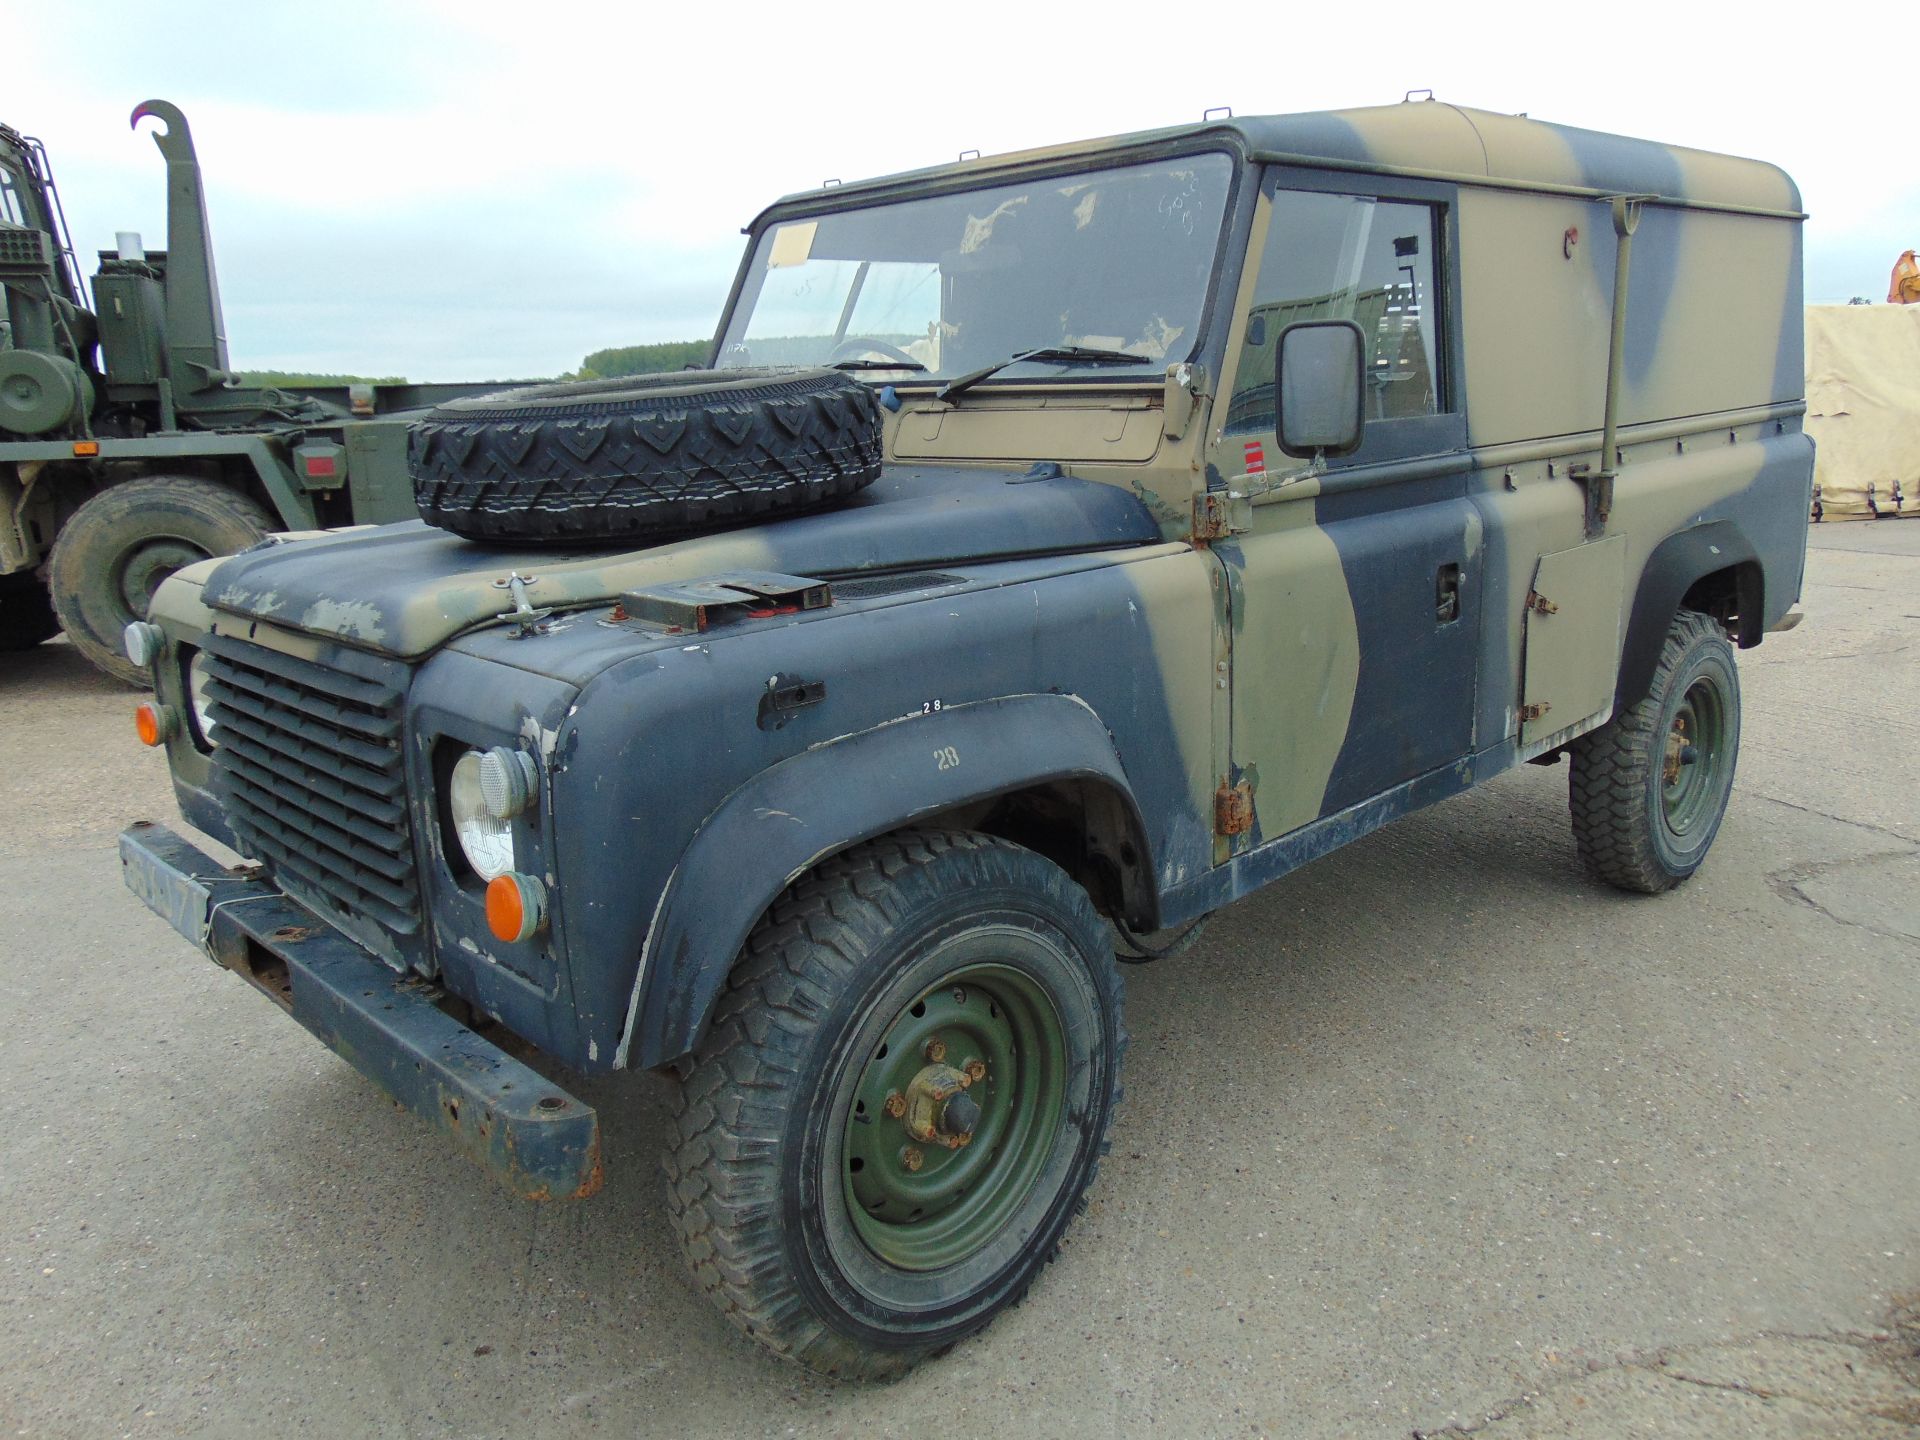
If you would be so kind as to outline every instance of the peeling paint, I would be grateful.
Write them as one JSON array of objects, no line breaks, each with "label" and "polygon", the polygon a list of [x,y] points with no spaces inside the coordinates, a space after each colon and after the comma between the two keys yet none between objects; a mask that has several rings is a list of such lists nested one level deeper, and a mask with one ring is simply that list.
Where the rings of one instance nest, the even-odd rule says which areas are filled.
[{"label": "peeling paint", "polygon": [[632,1040],[643,988],[649,969],[650,954],[667,899],[673,892],[679,869],[677,865],[669,875],[657,901],[641,946],[640,956],[612,1068],[618,1071],[627,1068],[629,1050]]},{"label": "peeling paint", "polygon": [[257,595],[238,586],[229,586],[217,596],[214,603],[223,607],[242,611],[263,618],[271,617],[282,608],[283,602],[276,591],[266,591]]},{"label": "peeling paint", "polygon": [[301,628],[321,634],[334,634],[346,639],[377,645],[385,641],[388,633],[379,607],[366,601],[340,601],[322,597],[313,602],[298,622]]},{"label": "peeling paint", "polygon": [[551,760],[559,743],[560,733],[558,729],[542,727],[537,716],[522,715],[518,729],[519,738],[531,749],[537,752],[543,760]]},{"label": "peeling paint", "polygon": [[[921,719],[936,720],[943,715],[953,715],[967,708],[963,705],[945,705],[941,710],[930,712],[916,710],[881,722],[864,730],[843,733],[807,746],[809,751],[816,751],[831,745],[906,722]],[[1098,719],[1097,711],[1080,696],[1071,693],[1023,691],[1005,696],[995,697],[993,704],[1010,700],[1036,698],[1063,698],[1073,701]]]}]

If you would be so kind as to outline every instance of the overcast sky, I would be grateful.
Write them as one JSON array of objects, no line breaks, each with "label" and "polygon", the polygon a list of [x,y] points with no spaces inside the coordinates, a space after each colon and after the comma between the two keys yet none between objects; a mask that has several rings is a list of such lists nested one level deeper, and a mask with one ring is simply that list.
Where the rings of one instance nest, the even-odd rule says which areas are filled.
[{"label": "overcast sky", "polygon": [[1785,10],[1669,4],[1181,4],[810,4],[360,3],[313,4],[2,0],[9,66],[0,120],[46,141],[85,268],[120,228],[165,245],[163,162],[127,115],[141,99],[168,98],[187,112],[204,169],[232,357],[237,365],[455,380],[552,375],[601,346],[710,336],[741,250],[740,230],[767,201],[795,189],[942,162],[969,148],[989,153],[1185,122],[1220,104],[1244,115],[1394,102],[1418,86],[1447,101],[1768,159],[1789,169],[1805,194],[1808,300],[1882,299],[1894,257],[1920,242],[1920,168],[1914,165],[1913,60],[1891,22],[1905,7],[1840,1]]}]

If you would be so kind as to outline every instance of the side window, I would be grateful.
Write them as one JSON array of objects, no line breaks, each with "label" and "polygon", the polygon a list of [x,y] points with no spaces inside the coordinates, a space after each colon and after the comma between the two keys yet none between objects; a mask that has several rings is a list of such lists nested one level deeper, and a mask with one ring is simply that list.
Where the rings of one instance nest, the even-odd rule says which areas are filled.
[{"label": "side window", "polygon": [[26,224],[18,197],[19,178],[8,168],[0,167],[0,223],[18,226]]},{"label": "side window", "polygon": [[1272,221],[1260,260],[1253,303],[1225,421],[1230,433],[1274,428],[1274,358],[1279,335],[1289,324],[1310,319],[1343,319],[1356,321],[1368,338],[1368,421],[1435,415],[1444,409],[1439,358],[1438,296],[1433,281],[1438,211],[1429,205],[1346,195],[1281,189],[1274,194]]}]

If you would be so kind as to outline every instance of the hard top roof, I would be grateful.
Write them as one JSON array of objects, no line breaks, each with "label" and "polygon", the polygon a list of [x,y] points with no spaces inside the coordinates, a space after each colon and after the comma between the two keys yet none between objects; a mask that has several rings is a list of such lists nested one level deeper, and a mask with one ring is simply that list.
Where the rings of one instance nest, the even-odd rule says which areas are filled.
[{"label": "hard top roof", "polygon": [[810,197],[893,187],[959,175],[1215,135],[1237,134],[1254,154],[1365,172],[1410,173],[1495,186],[1559,191],[1654,196],[1683,204],[1798,216],[1799,189],[1783,170],[1769,163],[1428,100],[1334,111],[1223,119],[975,159],[845,185],[836,190],[806,192]]}]

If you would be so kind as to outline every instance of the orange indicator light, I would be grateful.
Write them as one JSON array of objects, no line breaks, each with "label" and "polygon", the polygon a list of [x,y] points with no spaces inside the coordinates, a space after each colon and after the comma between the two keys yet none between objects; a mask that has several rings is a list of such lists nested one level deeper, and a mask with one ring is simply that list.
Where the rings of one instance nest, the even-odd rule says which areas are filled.
[{"label": "orange indicator light", "polygon": [[136,730],[141,743],[149,747],[156,747],[164,743],[170,734],[169,714],[152,701],[139,703],[135,711]]},{"label": "orange indicator light", "polygon": [[485,894],[485,905],[490,932],[499,940],[516,943],[528,940],[545,922],[545,889],[535,877],[509,872],[496,877],[488,884]]}]

